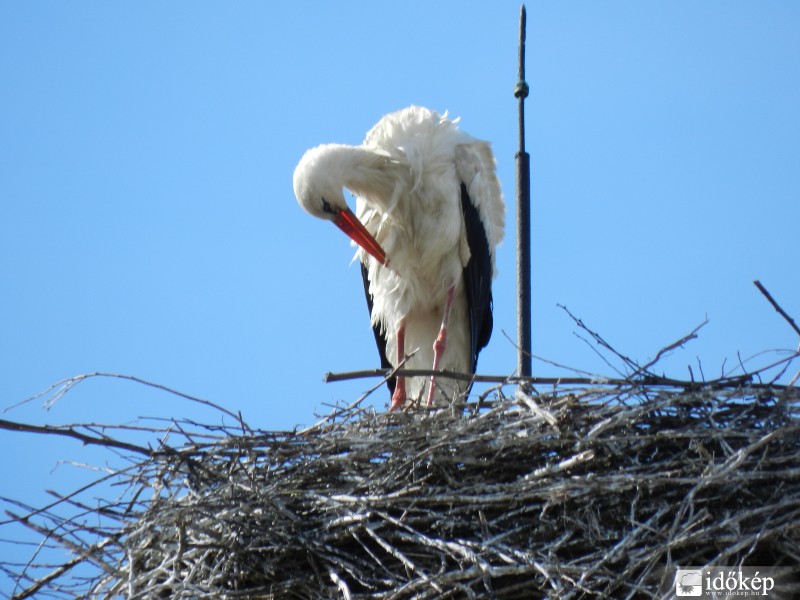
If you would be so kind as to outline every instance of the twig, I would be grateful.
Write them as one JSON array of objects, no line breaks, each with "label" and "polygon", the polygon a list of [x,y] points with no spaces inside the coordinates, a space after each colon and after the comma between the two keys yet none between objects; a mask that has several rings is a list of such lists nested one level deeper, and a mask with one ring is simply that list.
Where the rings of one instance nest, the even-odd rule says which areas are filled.
[{"label": "twig", "polygon": [[[57,500],[37,509],[34,509],[12,499],[0,496],[0,501],[13,504],[29,511],[22,519],[28,520],[35,516],[42,514],[48,514],[50,510],[59,505],[82,493],[107,481],[124,475],[128,471],[137,471],[142,465],[133,465],[126,469],[114,471],[103,476],[84,485],[65,496],[57,496]],[[13,516],[11,520],[0,521],[0,526],[8,524],[17,519]],[[6,514],[11,515],[7,510]]]},{"label": "twig", "polygon": [[101,372],[95,372],[74,376],[60,381],[50,386],[46,389],[26,399],[5,408],[3,413],[49,394],[45,402],[45,407],[49,409],[68,392],[77,385],[90,378],[112,378],[125,380],[160,390],[179,397],[217,410],[233,418],[245,431],[252,432],[250,428],[243,420],[241,414],[237,414],[211,401],[199,398],[160,384],[129,375]]},{"label": "twig", "polygon": [[74,438],[86,445],[96,445],[116,448],[138,453],[148,457],[152,456],[154,451],[150,449],[122,441],[111,438],[107,436],[93,437],[75,430],[73,426],[53,426],[49,425],[39,426],[0,419],[0,429],[26,433],[48,434]]},{"label": "twig", "polygon": [[800,329],[792,317],[789,316],[784,310],[775,300],[766,288],[761,284],[759,280],[754,280],[754,284],[770,303],[773,307],[790,325],[800,336]]},{"label": "twig", "polygon": [[[534,385],[563,386],[571,385],[604,387],[649,386],[694,390],[703,388],[718,389],[746,385],[755,389],[762,387],[776,387],[780,389],[787,387],[777,384],[758,384],[750,383],[753,373],[749,373],[741,376],[732,376],[698,382],[693,380],[682,380],[650,374],[627,378],[551,377],[531,376],[533,377],[469,374],[446,370],[438,371],[419,369],[407,369],[393,370],[376,368],[371,370],[361,370],[349,372],[326,373],[324,379],[326,383],[373,377],[386,377],[390,374],[408,377],[429,377],[433,376],[458,380],[485,383],[517,384],[523,382]],[[794,357],[782,360],[771,365],[772,368]]]},{"label": "twig", "polygon": [[612,346],[598,333],[586,326],[581,319],[572,314],[566,306],[560,304],[556,305],[563,310],[572,318],[576,325],[588,333],[596,342],[598,344],[616,356],[631,369],[636,372],[641,370],[640,366],[633,360],[619,352]]},{"label": "twig", "polygon": [[84,557],[79,556],[70,560],[56,568],[46,575],[37,579],[34,583],[21,592],[13,596],[14,600],[23,600],[32,597],[50,583],[63,577],[74,567],[84,562]]},{"label": "twig", "polygon": [[661,349],[651,361],[640,367],[638,371],[633,374],[633,378],[640,373],[648,373],[650,368],[656,364],[664,355],[679,347],[681,347],[689,341],[698,337],[697,332],[708,323],[708,319],[706,317],[704,321],[694,328],[691,332],[675,342]]}]

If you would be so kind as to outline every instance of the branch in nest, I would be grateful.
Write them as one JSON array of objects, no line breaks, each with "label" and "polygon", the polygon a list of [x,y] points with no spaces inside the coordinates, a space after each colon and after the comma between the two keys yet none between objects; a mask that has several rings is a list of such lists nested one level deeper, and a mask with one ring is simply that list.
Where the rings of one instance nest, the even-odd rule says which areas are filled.
[{"label": "branch in nest", "polygon": [[[379,369],[361,370],[349,372],[327,372],[323,378],[326,383],[366,378],[381,377],[385,378],[390,375],[410,377],[429,377],[434,375],[443,378],[484,383],[517,384],[525,382],[532,385],[563,386],[567,385],[620,387],[625,386],[643,386],[662,387],[692,390],[703,388],[716,389],[746,386],[756,389],[760,387],[787,387],[776,384],[766,384],[752,383],[753,373],[737,376],[723,377],[700,382],[693,380],[684,380],[654,375],[633,376],[629,378],[548,377],[528,376],[509,376],[470,374],[444,370],[438,371],[419,369],[398,369]],[[797,357],[792,356],[775,363],[772,367]],[[673,348],[668,346],[665,351]]]},{"label": "branch in nest", "polygon": [[76,439],[87,445],[96,445],[115,448],[141,454],[149,457],[154,452],[150,449],[126,442],[117,440],[106,436],[94,437],[80,432],[76,430],[76,426],[57,426],[47,425],[39,426],[0,419],[0,429],[19,432],[28,433],[47,434],[68,437]]}]

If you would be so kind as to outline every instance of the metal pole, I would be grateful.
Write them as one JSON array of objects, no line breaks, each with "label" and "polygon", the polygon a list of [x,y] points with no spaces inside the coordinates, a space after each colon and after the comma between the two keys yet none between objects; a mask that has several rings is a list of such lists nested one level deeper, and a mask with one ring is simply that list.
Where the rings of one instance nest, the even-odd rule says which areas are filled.
[{"label": "metal pole", "polygon": [[516,172],[517,238],[517,317],[518,339],[518,375],[525,377],[532,376],[531,355],[531,298],[530,213],[530,156],[525,150],[524,101],[530,91],[525,79],[525,57],[526,11],[523,3],[520,14],[519,49],[519,75],[514,94],[518,101],[518,111],[519,149],[515,156]]}]

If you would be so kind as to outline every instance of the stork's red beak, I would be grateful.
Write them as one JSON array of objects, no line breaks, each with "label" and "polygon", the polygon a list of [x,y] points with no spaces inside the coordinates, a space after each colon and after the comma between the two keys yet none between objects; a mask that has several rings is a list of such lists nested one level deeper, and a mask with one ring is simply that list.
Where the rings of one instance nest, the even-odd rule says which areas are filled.
[{"label": "stork's red beak", "polygon": [[348,207],[339,211],[333,222],[337,226],[357,244],[377,260],[383,265],[387,264],[385,253],[380,245],[366,228]]}]

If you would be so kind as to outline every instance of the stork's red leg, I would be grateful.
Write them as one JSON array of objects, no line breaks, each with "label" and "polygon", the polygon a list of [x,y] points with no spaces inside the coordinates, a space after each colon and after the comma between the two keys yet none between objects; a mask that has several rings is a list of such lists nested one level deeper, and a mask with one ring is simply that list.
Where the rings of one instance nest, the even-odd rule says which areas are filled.
[{"label": "stork's red leg", "polygon": [[[397,376],[395,388],[391,401],[390,412],[402,408],[405,403],[407,398],[405,377]],[[397,364],[401,363],[405,357],[404,341],[405,333],[405,322],[401,321],[397,331]]]},{"label": "stork's red leg", "polygon": [[[433,345],[434,355],[432,370],[438,371],[441,358],[446,348],[447,328],[449,323],[455,291],[455,286],[450,286],[447,290],[447,292],[440,331]],[[435,375],[431,379],[427,402],[427,406],[432,406],[435,392]]]}]

